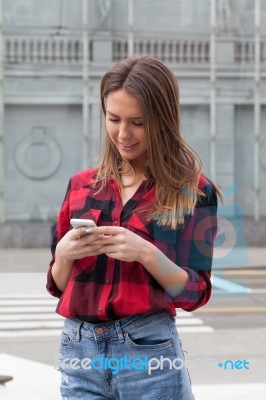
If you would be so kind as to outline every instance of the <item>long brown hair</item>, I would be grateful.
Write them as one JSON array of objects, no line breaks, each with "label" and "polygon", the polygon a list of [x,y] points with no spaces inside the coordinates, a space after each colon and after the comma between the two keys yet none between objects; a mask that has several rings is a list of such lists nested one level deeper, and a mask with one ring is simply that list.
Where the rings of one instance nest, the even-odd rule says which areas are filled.
[{"label": "long brown hair", "polygon": [[[199,176],[202,172],[202,165],[198,156],[180,135],[180,121],[179,92],[176,77],[161,61],[147,56],[134,56],[121,61],[105,74],[101,82],[100,92],[102,112],[106,117],[106,98],[112,92],[123,89],[137,98],[141,107],[148,144],[147,157],[145,165],[145,176],[155,182],[156,194],[153,209],[148,219],[156,219],[158,225],[174,229],[184,221],[184,216],[193,212],[198,195],[205,195],[198,187]],[[111,176],[115,177],[121,190],[121,165],[125,162],[107,134],[99,168],[96,178],[96,182],[100,182],[100,189],[105,186]],[[213,183],[217,193],[221,196],[219,188]]]}]

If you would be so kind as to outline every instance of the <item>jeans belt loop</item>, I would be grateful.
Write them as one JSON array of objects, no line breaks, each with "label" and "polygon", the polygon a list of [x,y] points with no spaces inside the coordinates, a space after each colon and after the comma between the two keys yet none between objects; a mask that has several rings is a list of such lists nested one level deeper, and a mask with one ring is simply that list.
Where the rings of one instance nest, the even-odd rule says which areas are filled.
[{"label": "jeans belt loop", "polygon": [[123,333],[121,328],[120,323],[119,321],[115,321],[116,330],[118,335],[119,341],[119,343],[123,343],[125,341]]},{"label": "jeans belt loop", "polygon": [[76,334],[75,341],[78,342],[80,341],[81,333],[82,321],[77,320],[77,330]]}]

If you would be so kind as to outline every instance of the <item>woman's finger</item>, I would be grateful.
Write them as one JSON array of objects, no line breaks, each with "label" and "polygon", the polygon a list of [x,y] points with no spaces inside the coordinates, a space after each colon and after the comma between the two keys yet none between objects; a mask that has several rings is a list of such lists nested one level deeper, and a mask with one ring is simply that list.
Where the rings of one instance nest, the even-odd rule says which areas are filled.
[{"label": "woman's finger", "polygon": [[116,226],[99,226],[101,227],[96,226],[98,227],[89,228],[89,229],[92,234],[96,233],[105,235],[106,236],[113,236],[118,234],[124,231],[125,228]]},{"label": "woman's finger", "polygon": [[77,240],[83,239],[85,238],[89,238],[88,243],[95,241],[99,236],[100,235],[90,233],[87,228],[76,228],[71,230],[73,231],[72,235],[72,239]]}]

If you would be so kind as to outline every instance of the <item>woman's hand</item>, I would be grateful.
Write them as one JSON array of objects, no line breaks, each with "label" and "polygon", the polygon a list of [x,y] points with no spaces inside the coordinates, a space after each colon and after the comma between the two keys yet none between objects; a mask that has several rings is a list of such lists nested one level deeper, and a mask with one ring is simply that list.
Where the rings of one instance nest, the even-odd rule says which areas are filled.
[{"label": "woman's hand", "polygon": [[98,254],[105,253],[109,257],[115,258],[122,261],[126,261],[130,262],[135,261],[141,262],[141,255],[143,251],[143,246],[147,245],[149,242],[133,232],[123,227],[105,226],[98,227],[88,228],[91,233],[86,239],[81,239],[85,241],[83,242],[94,240],[94,247],[95,251],[98,251]]},{"label": "woman's hand", "polygon": [[63,237],[58,243],[56,249],[56,258],[61,258],[67,260],[72,260],[81,259],[85,257],[94,256],[103,253],[101,250],[102,244],[99,240],[99,234],[87,234],[86,228],[80,228],[76,229],[73,229],[66,233]]}]

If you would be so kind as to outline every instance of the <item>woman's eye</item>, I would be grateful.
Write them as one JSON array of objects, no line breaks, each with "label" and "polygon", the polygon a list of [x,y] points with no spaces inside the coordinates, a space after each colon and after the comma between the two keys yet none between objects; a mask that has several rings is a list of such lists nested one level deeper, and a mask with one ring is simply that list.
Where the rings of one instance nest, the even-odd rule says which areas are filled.
[{"label": "woman's eye", "polygon": [[[108,118],[108,121],[116,123],[120,121],[117,119],[112,118]],[[141,122],[137,122],[133,121],[133,123],[132,121],[133,125],[137,126],[141,126],[144,124]]]}]

